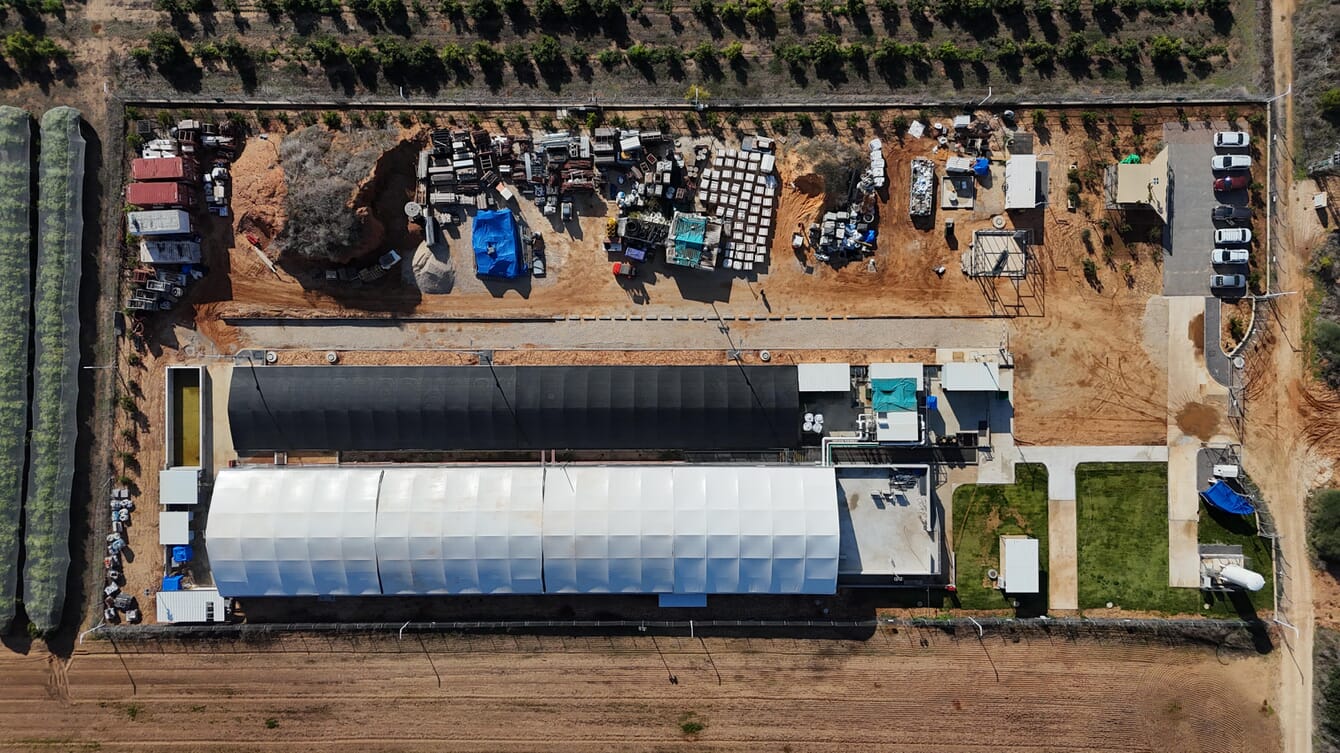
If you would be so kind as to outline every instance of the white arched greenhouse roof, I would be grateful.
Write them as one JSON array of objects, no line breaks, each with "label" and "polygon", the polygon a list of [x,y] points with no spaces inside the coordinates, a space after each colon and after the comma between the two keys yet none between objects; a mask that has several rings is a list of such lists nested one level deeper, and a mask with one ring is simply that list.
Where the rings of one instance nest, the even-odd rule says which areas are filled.
[{"label": "white arched greenhouse roof", "polygon": [[393,469],[384,471],[376,519],[376,551],[383,594],[542,594],[541,540],[543,472],[539,467],[521,468],[452,467]]},{"label": "white arched greenhouse roof", "polygon": [[839,540],[834,473],[832,469],[811,467],[737,466],[570,467],[548,469],[545,482],[544,557],[545,589],[551,593],[691,593],[828,594],[836,591]]},{"label": "white arched greenhouse roof", "polygon": [[650,465],[613,466],[229,469],[217,474],[205,537],[216,583],[224,596],[252,596],[551,593],[830,594],[836,591],[839,541],[836,484],[831,467]]},{"label": "white arched greenhouse roof", "polygon": [[213,578],[222,595],[233,596],[371,595],[381,594],[374,538],[378,492],[382,471],[339,469],[224,470],[217,475],[208,516],[206,539]]}]

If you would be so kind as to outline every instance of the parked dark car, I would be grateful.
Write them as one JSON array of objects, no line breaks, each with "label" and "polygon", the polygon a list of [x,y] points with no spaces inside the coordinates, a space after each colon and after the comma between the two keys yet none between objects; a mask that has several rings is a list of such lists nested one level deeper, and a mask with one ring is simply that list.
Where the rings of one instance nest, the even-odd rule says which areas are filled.
[{"label": "parked dark car", "polygon": [[1212,211],[1212,219],[1215,221],[1226,222],[1232,224],[1245,223],[1250,221],[1252,217],[1252,210],[1248,207],[1224,205],[1217,205]]},{"label": "parked dark car", "polygon": [[1245,190],[1249,184],[1248,176],[1242,175],[1229,175],[1215,179],[1214,184],[1214,191]]}]

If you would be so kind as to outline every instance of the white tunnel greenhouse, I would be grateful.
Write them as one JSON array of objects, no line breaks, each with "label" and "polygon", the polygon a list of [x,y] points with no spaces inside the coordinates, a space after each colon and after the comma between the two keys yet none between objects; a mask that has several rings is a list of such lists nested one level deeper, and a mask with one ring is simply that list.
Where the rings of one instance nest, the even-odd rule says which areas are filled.
[{"label": "white tunnel greenhouse", "polygon": [[232,469],[218,473],[206,531],[206,545],[219,591],[226,596],[389,595],[546,593],[825,594],[836,591],[839,538],[835,477],[832,468],[765,466],[664,466],[438,467],[367,469],[296,468]]}]

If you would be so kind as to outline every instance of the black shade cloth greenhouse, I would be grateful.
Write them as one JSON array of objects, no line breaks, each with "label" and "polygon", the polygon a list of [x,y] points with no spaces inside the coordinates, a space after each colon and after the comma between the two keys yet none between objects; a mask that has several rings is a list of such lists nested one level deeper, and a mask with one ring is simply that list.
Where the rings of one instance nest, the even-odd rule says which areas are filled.
[{"label": "black shade cloth greenhouse", "polygon": [[238,366],[233,371],[228,410],[234,447],[241,454],[276,451],[523,450],[561,449],[750,450],[799,447],[800,411],[796,368],[787,366],[713,366],[432,367]]}]

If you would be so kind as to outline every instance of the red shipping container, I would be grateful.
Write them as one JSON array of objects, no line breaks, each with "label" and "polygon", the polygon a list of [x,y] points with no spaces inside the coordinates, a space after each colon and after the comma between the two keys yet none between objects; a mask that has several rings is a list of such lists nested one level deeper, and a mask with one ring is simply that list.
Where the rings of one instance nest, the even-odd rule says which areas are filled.
[{"label": "red shipping container", "polygon": [[180,183],[158,182],[152,182],[142,183],[138,182],[127,185],[126,194],[126,199],[129,204],[141,207],[176,207],[189,208],[195,205],[194,195],[186,185]]},{"label": "red shipping container", "polygon": [[132,164],[132,178],[137,181],[195,181],[197,176],[194,163],[180,157],[170,158],[136,158]]}]

